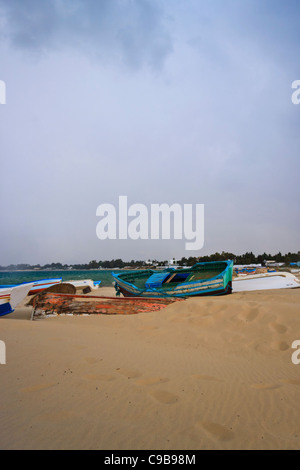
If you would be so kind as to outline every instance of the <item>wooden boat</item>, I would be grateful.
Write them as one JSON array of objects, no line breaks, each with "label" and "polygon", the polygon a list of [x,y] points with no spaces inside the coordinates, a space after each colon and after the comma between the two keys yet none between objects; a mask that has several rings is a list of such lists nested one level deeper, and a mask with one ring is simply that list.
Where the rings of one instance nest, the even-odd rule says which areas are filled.
[{"label": "wooden boat", "polygon": [[[31,295],[36,294],[54,285],[58,284],[62,282],[62,278],[58,278],[54,279],[44,279],[35,281],[32,283],[32,287],[28,295]],[[0,288],[10,288],[17,287],[17,285],[9,285],[5,286],[1,285]],[[29,283],[22,283],[24,284],[20,284],[20,285],[27,284]]]},{"label": "wooden boat", "polygon": [[0,287],[0,317],[5,315],[13,312],[15,308],[28,294],[34,283],[26,283],[10,287]]},{"label": "wooden boat", "polygon": [[94,281],[90,279],[87,279],[83,280],[71,280],[65,281],[69,284],[71,284],[78,288],[82,289],[88,287],[91,289],[97,289],[100,287],[101,281]]},{"label": "wooden boat", "polygon": [[245,276],[238,277],[233,280],[232,285],[233,292],[241,292],[259,290],[281,289],[286,288],[300,288],[300,281],[292,274],[288,272],[272,272]]},{"label": "wooden boat", "polygon": [[31,319],[40,319],[48,316],[67,315],[81,315],[100,314],[113,315],[120,314],[125,315],[160,310],[173,302],[184,299],[177,299],[171,298],[165,299],[159,298],[155,299],[151,298],[135,299],[108,297],[103,297],[91,295],[80,295],[64,294],[44,292],[34,297],[30,303],[33,307]]},{"label": "wooden boat", "polygon": [[200,262],[189,268],[173,269],[167,269],[163,271],[147,270],[140,270],[118,273],[111,273],[114,279],[117,295],[121,293],[126,297],[182,297],[229,294],[232,289],[232,283],[233,261],[229,260],[228,261],[212,262]]},{"label": "wooden boat", "polygon": [[29,293],[29,295],[37,294],[37,293],[41,292],[46,289],[56,284],[58,284],[62,282],[62,278],[54,278],[52,279],[44,279],[36,281],[35,281],[33,286]]}]

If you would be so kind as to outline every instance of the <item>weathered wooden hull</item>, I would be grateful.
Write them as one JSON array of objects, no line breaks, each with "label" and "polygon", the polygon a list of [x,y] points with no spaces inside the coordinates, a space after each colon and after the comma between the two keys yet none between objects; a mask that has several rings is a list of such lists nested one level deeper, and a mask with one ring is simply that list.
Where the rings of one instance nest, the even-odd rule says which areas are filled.
[{"label": "weathered wooden hull", "polygon": [[36,319],[45,317],[49,315],[56,315],[69,314],[73,315],[94,314],[117,315],[117,314],[126,315],[159,310],[180,299],[155,299],[151,298],[135,299],[130,299],[110,297],[103,297],[90,295],[81,295],[61,294],[46,292],[38,295],[34,298],[32,304],[33,306],[32,319]]}]

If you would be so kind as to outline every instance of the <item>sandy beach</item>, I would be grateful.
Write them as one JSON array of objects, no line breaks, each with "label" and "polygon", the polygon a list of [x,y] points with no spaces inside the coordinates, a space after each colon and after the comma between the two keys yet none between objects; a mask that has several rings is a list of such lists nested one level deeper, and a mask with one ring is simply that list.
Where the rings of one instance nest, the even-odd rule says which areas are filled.
[{"label": "sandy beach", "polygon": [[[282,289],[282,290],[236,293],[227,296],[195,298],[172,304],[159,311],[132,315],[62,316],[30,321],[31,307],[24,306],[28,298],[11,314],[0,318],[0,339],[6,344],[6,364],[0,365],[1,396],[0,413],[0,449],[93,449],[116,450],[186,450],[219,449],[300,449],[300,366],[292,363],[292,342],[300,339],[299,317],[300,289]],[[115,296],[115,289],[103,287],[96,291],[96,295]]]}]

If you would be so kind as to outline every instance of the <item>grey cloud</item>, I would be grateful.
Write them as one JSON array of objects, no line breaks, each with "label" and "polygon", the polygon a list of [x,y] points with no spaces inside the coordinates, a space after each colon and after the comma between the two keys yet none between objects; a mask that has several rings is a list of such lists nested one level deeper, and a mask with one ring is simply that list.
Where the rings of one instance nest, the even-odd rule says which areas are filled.
[{"label": "grey cloud", "polygon": [[154,68],[160,68],[166,58],[172,51],[172,40],[165,24],[164,12],[154,0],[126,0],[121,2],[117,0],[53,0],[49,1],[31,0],[0,0],[0,13],[2,17],[0,24],[0,36],[8,38],[14,46],[28,51],[41,53],[73,47],[100,59],[108,60],[117,58],[132,67],[137,68],[147,65]]},{"label": "grey cloud", "polygon": [[[1,169],[4,176],[0,189],[0,202],[4,223],[1,229],[0,264],[61,262],[66,263],[87,262],[91,259],[167,259],[173,257],[208,254],[218,251],[269,253],[295,251],[299,250],[299,190],[300,106],[291,103],[292,81],[300,78],[297,59],[300,45],[296,11],[297,1],[271,0],[189,0],[19,0],[0,0],[0,37],[1,77],[7,85],[7,105],[0,105]],[[106,202],[118,206],[118,195],[127,195],[129,204],[176,203],[205,203],[205,252],[185,252],[182,240],[99,240],[96,236],[96,206]],[[135,73],[129,73],[122,63],[132,67]]]}]

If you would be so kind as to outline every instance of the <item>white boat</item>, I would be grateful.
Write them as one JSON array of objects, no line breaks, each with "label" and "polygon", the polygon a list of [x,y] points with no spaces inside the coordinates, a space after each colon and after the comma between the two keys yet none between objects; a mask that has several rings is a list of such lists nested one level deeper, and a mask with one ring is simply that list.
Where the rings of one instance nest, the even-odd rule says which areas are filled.
[{"label": "white boat", "polygon": [[[62,282],[62,278],[56,278],[52,279],[43,279],[35,281],[32,283],[32,287],[29,293],[29,295],[35,294],[39,293],[48,288],[54,285],[58,284]],[[17,285],[6,285],[8,286],[1,285],[0,288],[11,288],[19,286]],[[26,284],[30,284],[28,283],[23,283],[20,285]]]},{"label": "white boat", "polygon": [[233,279],[232,284],[232,288],[233,292],[239,292],[259,290],[281,289],[286,288],[300,288],[300,281],[292,274],[288,272],[273,272],[271,273],[266,273],[251,275],[237,277]]},{"label": "white boat", "polygon": [[32,294],[36,294],[52,286],[53,285],[58,284],[62,282],[62,278],[53,278],[51,279],[42,279],[34,282],[33,287],[29,293],[30,295]]},{"label": "white boat", "polygon": [[17,305],[27,296],[29,292],[32,288],[34,283],[26,283],[18,285],[11,287],[0,287],[0,316],[3,316],[7,314],[12,313]]},{"label": "white boat", "polygon": [[87,279],[83,280],[75,280],[65,281],[66,283],[74,285],[77,288],[82,288],[89,287],[92,289],[98,289],[100,285],[101,281],[94,281],[90,279]]}]

